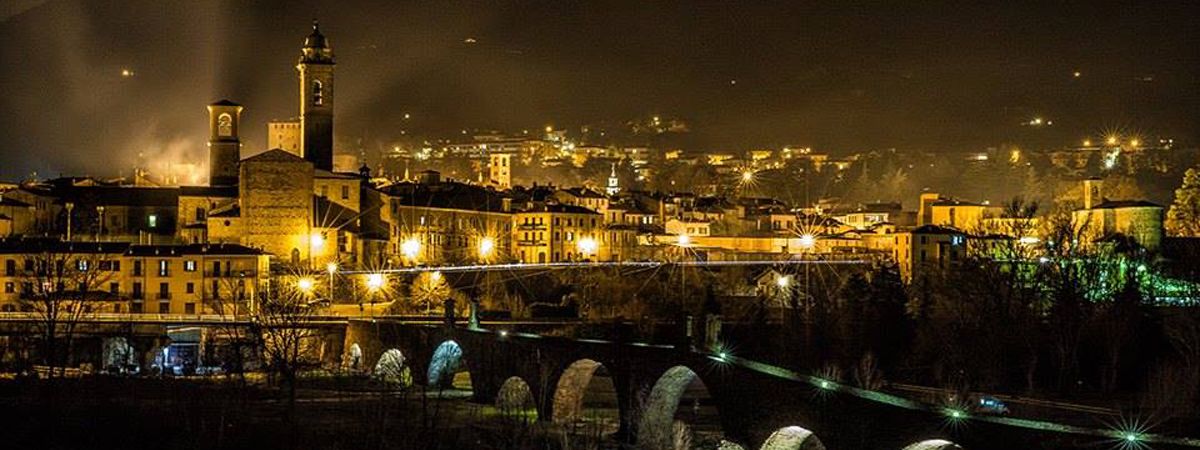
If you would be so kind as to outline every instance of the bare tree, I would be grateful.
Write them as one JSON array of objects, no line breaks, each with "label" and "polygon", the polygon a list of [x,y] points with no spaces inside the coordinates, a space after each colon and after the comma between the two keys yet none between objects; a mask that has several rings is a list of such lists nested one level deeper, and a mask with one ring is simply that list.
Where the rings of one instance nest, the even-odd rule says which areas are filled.
[{"label": "bare tree", "polygon": [[319,366],[318,353],[321,333],[312,320],[325,308],[326,302],[316,299],[312,294],[297,287],[297,277],[291,276],[273,277],[267,290],[259,293],[257,301],[252,309],[250,329],[271,375],[287,389],[289,404],[294,404],[298,375],[304,370]]},{"label": "bare tree", "polygon": [[54,241],[41,244],[36,252],[27,254],[26,266],[21,275],[20,308],[32,315],[40,340],[40,355],[42,363],[50,367],[49,376],[61,375],[70,360],[73,343],[78,325],[87,318],[100,311],[117,299],[115,295],[103,289],[104,285],[115,276],[114,263],[101,244],[67,243]]}]

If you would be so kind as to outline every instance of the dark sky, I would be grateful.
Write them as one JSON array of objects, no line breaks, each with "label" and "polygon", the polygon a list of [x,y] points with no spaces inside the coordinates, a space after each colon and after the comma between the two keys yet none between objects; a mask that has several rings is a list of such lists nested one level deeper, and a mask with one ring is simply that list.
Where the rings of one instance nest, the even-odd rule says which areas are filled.
[{"label": "dark sky", "polygon": [[[656,114],[687,119],[701,149],[801,144],[839,153],[889,147],[966,151],[1006,141],[1065,145],[1112,128],[1194,142],[1200,130],[1200,2],[998,2],[990,7],[963,2],[597,2],[567,1],[527,2],[261,1],[257,2],[14,0],[0,9],[0,109],[0,178],[12,179],[36,170],[42,175],[128,172],[138,152],[171,158],[203,157],[207,103],[226,96],[247,106],[242,127],[247,154],[264,150],[266,120],[295,115],[295,60],[311,19],[317,16],[337,55],[337,129],[339,142],[389,143],[403,129],[426,135],[473,127],[509,130],[624,120]],[[1019,125],[1037,115],[1053,120],[1054,126],[1038,130]],[[123,67],[135,71],[134,77],[121,77]]]}]

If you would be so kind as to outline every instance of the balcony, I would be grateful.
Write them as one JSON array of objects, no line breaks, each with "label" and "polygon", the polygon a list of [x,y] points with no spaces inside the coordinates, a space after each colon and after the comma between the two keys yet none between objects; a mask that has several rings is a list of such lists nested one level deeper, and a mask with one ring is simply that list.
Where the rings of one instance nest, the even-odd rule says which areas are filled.
[{"label": "balcony", "polygon": [[535,246],[539,246],[546,245],[546,240],[518,240],[517,245],[522,247]]},{"label": "balcony", "polygon": [[520,224],[515,227],[519,230],[546,230],[547,226],[544,224]]},{"label": "balcony", "polygon": [[171,297],[170,292],[159,292],[156,294],[156,298],[160,300],[169,300]]}]

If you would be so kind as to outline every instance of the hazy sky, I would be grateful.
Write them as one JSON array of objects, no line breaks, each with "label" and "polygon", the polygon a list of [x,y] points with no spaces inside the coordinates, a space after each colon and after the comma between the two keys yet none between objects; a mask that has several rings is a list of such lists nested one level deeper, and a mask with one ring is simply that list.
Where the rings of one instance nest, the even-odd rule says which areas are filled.
[{"label": "hazy sky", "polygon": [[[175,158],[203,157],[207,102],[227,97],[247,106],[242,126],[247,154],[264,150],[266,120],[296,115],[295,60],[313,17],[319,18],[338,58],[336,128],[340,144],[362,137],[370,145],[393,140],[402,129],[427,135],[474,127],[508,130],[624,120],[656,114],[689,120],[702,149],[804,144],[836,152],[887,147],[964,150],[1010,141],[1066,144],[1108,129],[1130,129],[1148,137],[1166,135],[1195,143],[1200,107],[1200,2],[1002,2],[990,7],[961,2],[598,2],[568,1],[526,2],[262,1],[252,2],[19,0],[0,9],[0,109],[0,179],[12,179],[36,170],[42,175],[128,172],[138,152]],[[1051,127],[1036,130],[1019,124],[1037,115],[1055,121]]]}]

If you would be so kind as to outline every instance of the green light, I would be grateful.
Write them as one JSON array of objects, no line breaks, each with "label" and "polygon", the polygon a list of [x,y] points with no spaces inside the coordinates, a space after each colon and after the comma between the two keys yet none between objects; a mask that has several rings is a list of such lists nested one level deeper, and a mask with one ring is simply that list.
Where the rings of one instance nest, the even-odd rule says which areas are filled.
[{"label": "green light", "polygon": [[819,387],[823,389],[832,389],[832,385],[829,381],[825,380],[820,380],[818,384]]},{"label": "green light", "polygon": [[1139,264],[1137,267],[1137,271],[1140,272],[1144,272],[1147,270],[1147,266],[1144,264]]},{"label": "green light", "polygon": [[1140,436],[1136,433],[1126,433],[1123,437],[1124,440],[1128,442],[1136,442],[1140,440]]},{"label": "green light", "polygon": [[719,359],[724,360],[728,358],[728,354],[726,352],[722,351],[723,352],[719,352],[717,356],[718,356]]},{"label": "green light", "polygon": [[962,419],[966,418],[967,414],[963,411],[958,409],[947,408],[946,413],[950,418],[955,419]]}]

